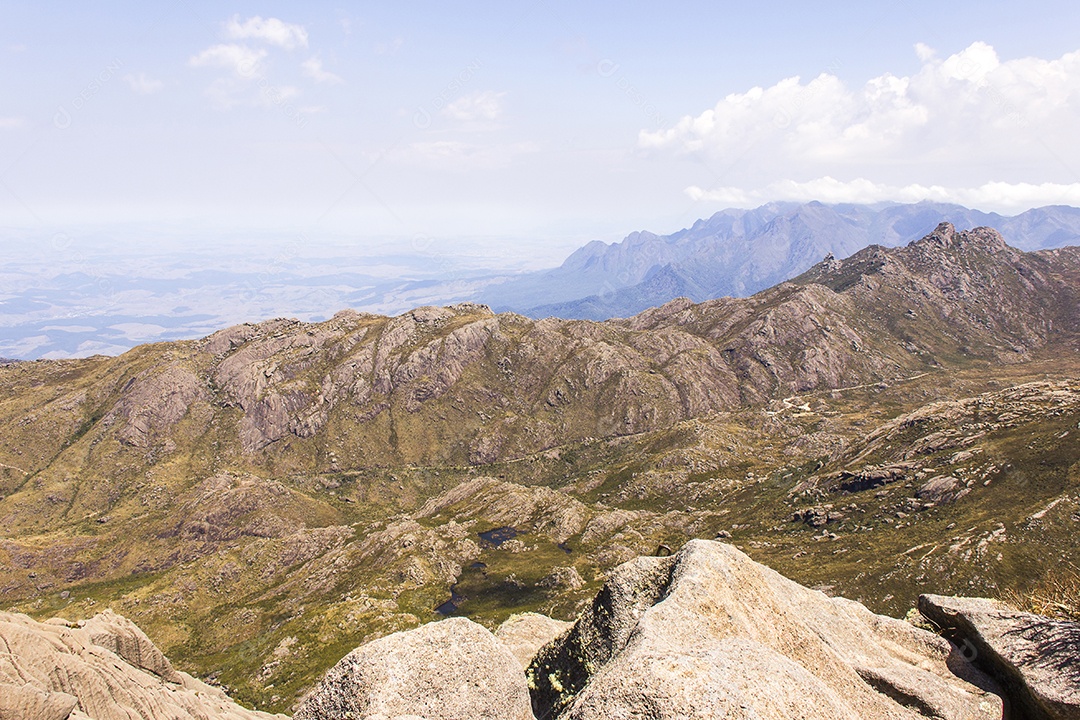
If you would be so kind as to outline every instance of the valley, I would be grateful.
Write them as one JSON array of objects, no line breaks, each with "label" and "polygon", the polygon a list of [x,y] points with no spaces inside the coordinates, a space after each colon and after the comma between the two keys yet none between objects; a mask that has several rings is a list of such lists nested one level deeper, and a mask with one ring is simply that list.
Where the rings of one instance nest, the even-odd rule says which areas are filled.
[{"label": "valley", "polygon": [[992,230],[959,231],[947,224],[904,248],[869,247],[845,259],[825,258],[802,275],[747,298],[679,299],[627,319],[602,322],[532,319],[471,304],[420,308],[393,318],[346,311],[318,324],[282,319],[224,329],[200,340],[143,345],[116,358],[11,363],[0,366],[0,592],[5,610],[76,620],[110,607],[139,625],[178,668],[223,687],[245,704],[285,713],[341,656],[364,641],[453,614],[494,627],[513,613],[532,610],[568,621],[585,609],[615,567],[638,556],[671,553],[693,538],[720,538],[801,584],[860,601],[876,612],[903,617],[922,593],[1004,596],[1031,605],[1080,564],[1074,529],[1080,510],[1080,255],[1076,247],[1021,253]]}]

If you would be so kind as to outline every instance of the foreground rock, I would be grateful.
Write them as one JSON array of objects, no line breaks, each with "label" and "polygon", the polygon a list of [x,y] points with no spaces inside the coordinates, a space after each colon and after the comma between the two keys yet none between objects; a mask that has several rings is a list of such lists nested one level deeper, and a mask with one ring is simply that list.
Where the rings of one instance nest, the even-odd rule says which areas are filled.
[{"label": "foreground rock", "polygon": [[509,648],[521,665],[523,670],[527,668],[536,654],[541,648],[572,627],[572,623],[554,619],[538,613],[528,612],[513,615],[497,628],[495,634],[496,638]]},{"label": "foreground rock", "polygon": [[969,658],[1001,683],[1016,706],[1017,714],[1035,720],[1080,720],[1080,624],[1052,619],[1019,611],[997,601],[979,598],[959,598],[924,595],[919,598],[919,612],[963,645]]},{"label": "foreground rock", "polygon": [[1002,701],[989,691],[994,683],[964,661],[946,640],[901,621],[875,615],[860,604],[811,591],[758,564],[729,545],[701,540],[688,543],[677,555],[665,558],[640,558],[620,566],[574,627],[540,651],[528,671],[536,717],[584,720],[618,717],[804,719],[937,718],[944,720],[997,720],[1002,717]]},{"label": "foreground rock", "polygon": [[284,717],[247,710],[234,703],[222,692],[172,668],[167,659],[131,621],[108,611],[82,623],[73,625],[57,618],[41,624],[22,614],[0,613],[0,720],[161,720],[267,720]]},{"label": "foreground rock", "polygon": [[111,651],[125,660],[134,667],[148,671],[171,683],[183,684],[183,676],[172,667],[170,662],[163,654],[132,621],[108,609],[87,620],[77,624],[88,633],[92,642]]},{"label": "foreground rock", "polygon": [[508,648],[497,640],[490,631],[464,618],[453,618],[375,640],[352,651],[333,667],[298,709],[293,720],[339,720],[367,718],[383,720],[402,717],[418,717],[430,720],[532,720],[528,690],[520,665]]}]

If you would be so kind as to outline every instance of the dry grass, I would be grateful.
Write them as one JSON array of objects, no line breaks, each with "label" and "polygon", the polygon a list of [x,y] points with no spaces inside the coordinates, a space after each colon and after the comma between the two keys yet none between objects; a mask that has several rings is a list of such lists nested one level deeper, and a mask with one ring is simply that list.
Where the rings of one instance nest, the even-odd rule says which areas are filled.
[{"label": "dry grass", "polygon": [[1022,610],[1046,616],[1075,621],[1080,621],[1080,569],[1070,563],[1051,569],[1034,588],[1023,592],[1013,590],[1005,593],[1002,600]]}]

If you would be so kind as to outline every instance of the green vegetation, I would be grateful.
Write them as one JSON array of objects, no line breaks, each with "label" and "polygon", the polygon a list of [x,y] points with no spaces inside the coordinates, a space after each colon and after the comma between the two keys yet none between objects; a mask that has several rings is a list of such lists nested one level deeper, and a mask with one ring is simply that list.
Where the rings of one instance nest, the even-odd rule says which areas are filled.
[{"label": "green vegetation", "polygon": [[[246,703],[282,711],[335,660],[366,639],[439,618],[434,609],[456,593],[459,612],[493,628],[512,613],[533,610],[570,620],[595,593],[608,570],[628,558],[720,533],[759,560],[802,583],[861,600],[874,610],[903,616],[920,592],[998,595],[1034,611],[1076,615],[1076,565],[1080,549],[1071,529],[1080,510],[1080,386],[1070,381],[1009,401],[1009,386],[1047,377],[1070,377],[1074,366],[1050,359],[987,373],[985,367],[885,386],[810,393],[779,403],[677,423],[666,430],[613,439],[594,439],[484,466],[364,467],[273,478],[258,468],[226,470],[210,454],[223,444],[228,414],[200,435],[178,426],[177,435],[191,437],[191,450],[139,466],[135,451],[76,424],[70,448],[5,502],[8,509],[44,508],[50,524],[22,520],[0,550],[6,568],[4,606],[40,617],[62,615],[76,620],[110,606],[140,624],[180,668],[223,684]],[[909,451],[942,431],[955,431],[954,445],[919,453],[908,477],[853,492],[843,491],[837,473],[912,461]],[[910,501],[926,477],[945,473],[979,479],[964,497],[925,507]],[[108,478],[70,464],[68,453],[115,458],[120,471]],[[817,527],[791,519],[795,510],[829,504],[844,516]],[[939,400],[987,392],[981,402],[933,405],[882,433],[892,418]],[[479,541],[479,532],[507,525],[523,533],[498,547]],[[575,583],[552,581],[554,568],[574,568]],[[458,498],[453,490],[470,481],[482,484]]]},{"label": "green vegetation", "polygon": [[[109,606],[137,623],[181,669],[228,686],[238,699],[268,710],[285,710],[343,654],[368,639],[437,619],[436,608],[455,596],[458,611],[493,628],[512,613],[533,610],[571,620],[593,596],[611,569],[635,556],[675,549],[691,538],[722,538],[798,582],[863,601],[873,610],[903,616],[921,592],[1005,597],[1032,609],[1075,615],[1080,543],[1073,531],[1080,509],[1080,359],[1070,342],[1077,272],[1034,255],[1009,257],[987,270],[985,257],[933,258],[917,246],[880,257],[871,252],[745,300],[723,299],[604,324],[494,316],[479,307],[427,308],[393,319],[345,313],[317,326],[282,320],[224,330],[202,341],[145,346],[118,358],[0,365],[0,606],[40,617],[86,618]],[[1033,296],[1018,278],[1021,265],[1062,286]],[[479,533],[506,526],[519,535],[496,546]],[[916,273],[936,277],[944,262],[966,294]],[[997,317],[986,312],[986,286],[1001,300]]]}]

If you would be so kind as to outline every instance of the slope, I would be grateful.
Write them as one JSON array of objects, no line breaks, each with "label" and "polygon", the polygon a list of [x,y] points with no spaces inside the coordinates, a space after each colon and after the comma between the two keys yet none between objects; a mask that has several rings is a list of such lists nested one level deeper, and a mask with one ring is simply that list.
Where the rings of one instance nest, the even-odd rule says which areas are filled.
[{"label": "slope", "polygon": [[[143,346],[120,357],[0,366],[0,519],[0,592],[4,606],[37,615],[90,616],[106,605],[135,620],[184,669],[229,685],[260,706],[282,711],[346,650],[368,637],[430,620],[437,606],[491,623],[515,610],[539,608],[563,617],[573,615],[616,563],[720,531],[800,581],[842,587],[880,611],[903,612],[919,574],[933,591],[1024,589],[1049,572],[1040,541],[1016,527],[1052,502],[1061,501],[1041,517],[1058,528],[1071,511],[1076,463],[1067,424],[1075,425],[1080,252],[1073,248],[1027,254],[1008,247],[993,230],[959,232],[945,225],[905,249],[868,248],[845,260],[823,262],[795,280],[746,299],[670,303],[624,321],[589,323],[494,315],[484,307],[421,308],[393,319],[347,312],[319,325],[284,320],[229,328],[200,341]],[[899,485],[854,489],[835,482],[832,474],[874,472],[923,435],[892,436],[889,423],[933,401],[952,401],[1035,380],[1045,384],[968,403],[957,417],[919,426],[929,437],[990,403],[1003,406],[992,432],[963,429],[964,447],[938,446]],[[961,550],[909,564],[913,547],[946,536],[953,521]],[[971,492],[939,503],[917,497],[923,486],[949,474]],[[962,554],[996,532],[1000,521],[1017,546],[999,553]],[[1028,473],[1025,486],[1010,471],[972,483],[985,459]],[[840,509],[845,491],[865,513]],[[983,450],[949,465],[953,453]]]}]

